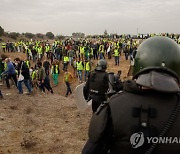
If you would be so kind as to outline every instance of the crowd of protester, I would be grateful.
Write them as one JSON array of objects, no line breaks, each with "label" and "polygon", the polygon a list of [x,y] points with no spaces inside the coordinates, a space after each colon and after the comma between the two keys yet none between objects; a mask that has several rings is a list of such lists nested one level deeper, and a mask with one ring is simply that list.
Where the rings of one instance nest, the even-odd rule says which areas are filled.
[{"label": "crowd of protester", "polygon": [[[0,73],[1,75],[0,80],[5,81],[7,88],[11,87],[9,80],[12,79],[14,84],[17,88],[19,94],[23,94],[22,82],[24,83],[28,90],[28,94],[32,94],[34,88],[37,88],[44,93],[49,92],[53,94],[54,92],[52,87],[50,83],[51,76],[54,87],[58,86],[60,78],[59,76],[61,72],[64,76],[63,80],[67,87],[66,96],[72,93],[71,87],[71,83],[74,79],[78,79],[79,84],[86,81],[90,71],[92,70],[92,65],[95,60],[102,59],[106,59],[108,60],[114,58],[114,65],[120,66],[120,56],[124,55],[126,60],[133,61],[133,57],[134,53],[142,40],[155,35],[156,34],[151,35],[139,36],[135,38],[129,36],[122,36],[118,38],[87,38],[75,39],[69,38],[62,40],[56,40],[53,42],[36,40],[11,42],[1,43],[1,47],[0,51],[1,55],[0,64]],[[22,59],[19,57],[13,59],[4,55],[13,52],[22,52],[26,54],[26,59]],[[180,40],[179,35],[159,34],[164,35],[173,39],[180,44]]]}]

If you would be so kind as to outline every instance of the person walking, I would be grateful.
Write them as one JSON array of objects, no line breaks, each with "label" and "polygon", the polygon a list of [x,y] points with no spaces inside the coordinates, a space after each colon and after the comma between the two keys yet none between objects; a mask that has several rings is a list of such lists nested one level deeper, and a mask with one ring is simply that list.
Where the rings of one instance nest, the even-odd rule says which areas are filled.
[{"label": "person walking", "polygon": [[[29,69],[26,62],[20,60],[20,58],[16,58],[14,59],[15,63],[17,63],[18,78],[18,82],[17,86],[18,88],[19,94],[23,94],[22,82],[23,83],[24,83],[28,90],[28,94],[27,92],[28,95],[32,94],[32,88],[30,84],[30,74]],[[21,78],[20,80],[20,76],[23,76],[22,80]]]},{"label": "person walking", "polygon": [[51,72],[53,79],[55,87],[56,86],[57,86],[59,82],[58,79],[59,81],[59,76],[60,72],[58,63],[56,62],[58,61],[54,61],[51,68]]},{"label": "person walking", "polygon": [[45,70],[42,66],[42,62],[38,62],[37,65],[38,70],[37,73],[37,77],[39,88],[44,94],[45,92],[44,82],[46,75]]},{"label": "person walking", "polygon": [[120,53],[118,47],[115,47],[114,51],[115,65],[118,65],[119,67],[119,63]]},{"label": "person walking", "polygon": [[85,60],[84,67],[85,72],[84,75],[84,81],[86,82],[88,77],[91,70],[91,65],[90,60]]},{"label": "person walking", "polygon": [[50,81],[49,77],[46,73],[46,76],[44,80],[44,87],[50,92],[51,92],[52,95],[54,93],[50,83]]},{"label": "person walking", "polygon": [[46,57],[43,63],[43,66],[45,70],[47,76],[48,75],[49,77],[50,64],[47,57]]},{"label": "person walking", "polygon": [[64,73],[64,82],[65,82],[67,89],[65,97],[66,95],[66,97],[70,94],[72,94],[72,92],[70,84],[73,78],[72,74],[69,72],[68,72],[67,68]]},{"label": "person walking", "polygon": [[77,62],[76,61],[77,69],[77,73],[79,81],[79,83],[82,83],[82,77],[84,66],[83,60],[82,62],[79,58]]},{"label": "person walking", "polygon": [[5,78],[6,82],[7,88],[10,88],[9,78],[10,80],[12,78],[14,81],[15,86],[17,87],[17,77],[16,76],[17,74],[14,66],[10,59],[11,58],[7,58],[6,57],[5,62],[7,66],[7,70],[4,71],[3,74],[7,74],[6,79]]},{"label": "person walking", "polygon": [[[63,70],[65,71],[67,68],[68,70],[69,58],[67,54],[66,52],[65,55],[63,57]],[[67,50],[66,51],[67,53]]]}]

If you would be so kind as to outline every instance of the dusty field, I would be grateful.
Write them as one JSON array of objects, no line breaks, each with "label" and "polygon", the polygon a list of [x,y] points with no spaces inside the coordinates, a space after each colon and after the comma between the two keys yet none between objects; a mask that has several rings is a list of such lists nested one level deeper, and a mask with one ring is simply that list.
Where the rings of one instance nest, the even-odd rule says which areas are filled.
[{"label": "dusty field", "polygon": [[[13,86],[10,90],[3,86],[0,86],[5,98],[6,99],[0,100],[0,154],[5,154],[9,153],[16,154],[36,154],[40,153],[49,154],[47,153],[56,154],[80,154],[82,148],[86,141],[88,137],[88,129],[89,121],[91,117],[92,113],[90,108],[83,112],[79,112],[75,104],[74,95],[68,97],[64,97],[65,93],[65,86],[62,80],[63,71],[60,76],[60,83],[58,87],[54,88],[55,94],[41,94],[38,90],[34,96],[27,96],[26,94],[20,95],[17,94],[17,90]],[[121,58],[120,66],[114,66],[114,59],[108,61],[108,71],[114,71],[116,74],[119,69],[123,70],[122,71],[122,79],[124,79],[127,73],[129,66],[129,61],[125,61],[123,55]],[[77,82],[76,80],[72,85],[72,89],[76,88]],[[12,59],[17,56],[17,54],[11,54]],[[25,56],[23,54],[19,54],[20,58]],[[26,91],[26,88],[23,89]]]}]

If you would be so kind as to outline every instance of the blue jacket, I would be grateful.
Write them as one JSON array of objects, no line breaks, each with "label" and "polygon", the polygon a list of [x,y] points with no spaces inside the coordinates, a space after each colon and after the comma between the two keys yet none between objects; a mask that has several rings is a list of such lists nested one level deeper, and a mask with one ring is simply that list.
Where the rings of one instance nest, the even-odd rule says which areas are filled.
[{"label": "blue jacket", "polygon": [[8,75],[12,75],[16,74],[15,68],[12,62],[8,62],[7,65],[7,71],[5,71]]}]

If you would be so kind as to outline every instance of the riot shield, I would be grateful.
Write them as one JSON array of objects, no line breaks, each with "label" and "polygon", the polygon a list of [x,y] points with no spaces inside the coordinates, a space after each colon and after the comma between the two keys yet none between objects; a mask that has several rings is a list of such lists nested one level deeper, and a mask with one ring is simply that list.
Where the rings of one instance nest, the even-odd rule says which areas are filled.
[{"label": "riot shield", "polygon": [[86,110],[90,105],[91,107],[92,101],[93,100],[88,101],[88,102],[84,99],[83,90],[85,83],[83,83],[79,85],[75,88],[75,100],[77,107],[79,111],[83,111]]}]

